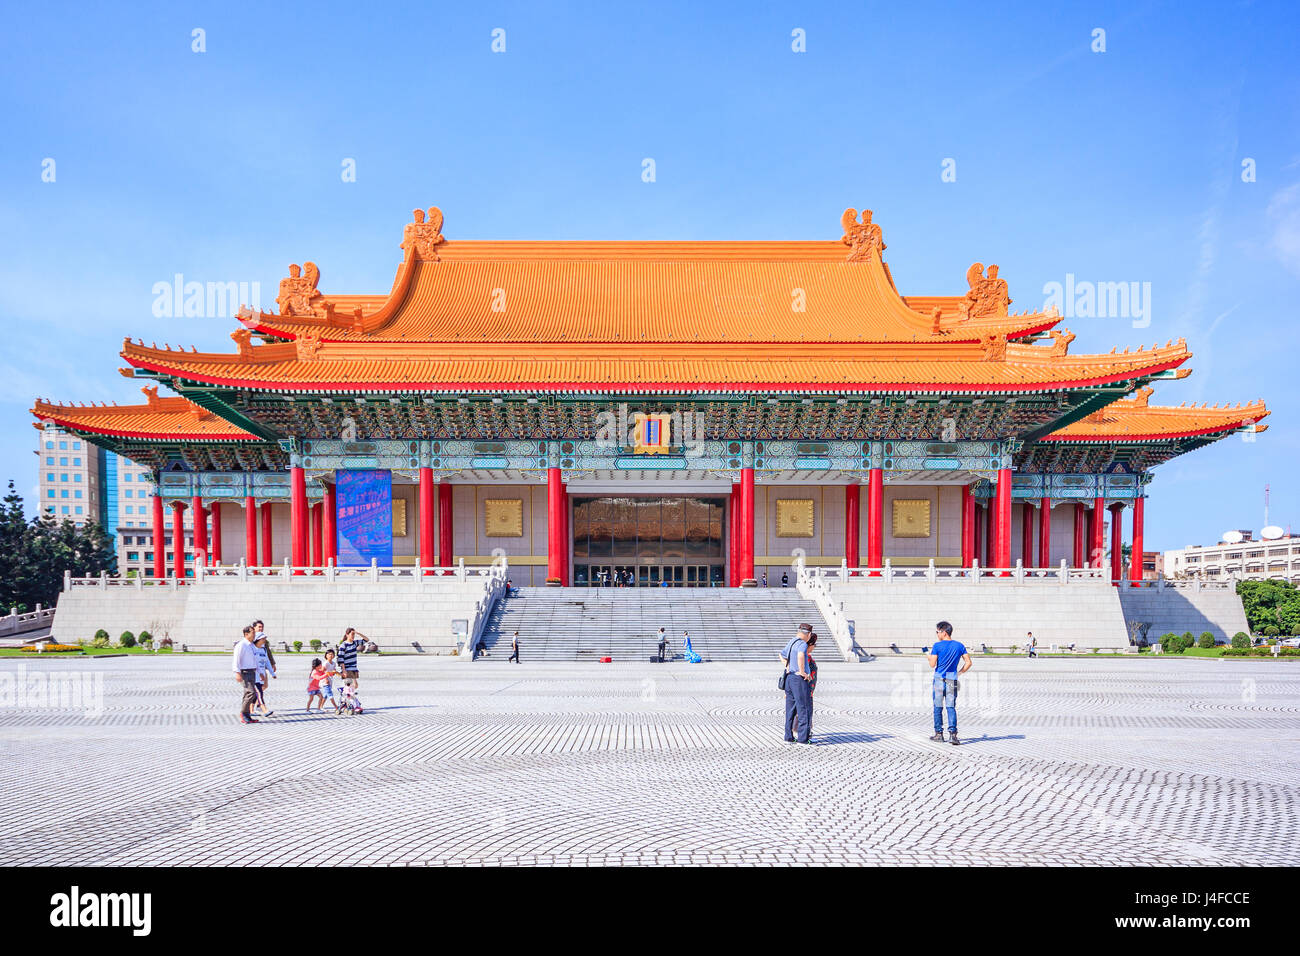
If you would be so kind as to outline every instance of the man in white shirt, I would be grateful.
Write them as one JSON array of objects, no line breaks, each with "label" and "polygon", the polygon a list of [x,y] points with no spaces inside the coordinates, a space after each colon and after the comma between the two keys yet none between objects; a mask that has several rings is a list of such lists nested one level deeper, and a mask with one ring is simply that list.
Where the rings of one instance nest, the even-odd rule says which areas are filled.
[{"label": "man in white shirt", "polygon": [[244,724],[251,724],[259,722],[251,716],[251,709],[257,699],[256,684],[258,657],[255,644],[256,632],[252,626],[248,626],[243,629],[243,637],[235,646],[233,654],[233,668],[236,678],[243,686],[243,695],[239,721]]}]

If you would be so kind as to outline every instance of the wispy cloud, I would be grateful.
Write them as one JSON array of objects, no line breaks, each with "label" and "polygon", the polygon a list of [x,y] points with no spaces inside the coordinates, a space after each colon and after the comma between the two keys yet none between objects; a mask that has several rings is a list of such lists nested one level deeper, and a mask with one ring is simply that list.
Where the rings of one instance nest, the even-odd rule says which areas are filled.
[{"label": "wispy cloud", "polygon": [[1300,183],[1295,183],[1276,192],[1270,199],[1267,209],[1267,215],[1272,225],[1272,233],[1270,239],[1270,250],[1287,270],[1300,277]]}]

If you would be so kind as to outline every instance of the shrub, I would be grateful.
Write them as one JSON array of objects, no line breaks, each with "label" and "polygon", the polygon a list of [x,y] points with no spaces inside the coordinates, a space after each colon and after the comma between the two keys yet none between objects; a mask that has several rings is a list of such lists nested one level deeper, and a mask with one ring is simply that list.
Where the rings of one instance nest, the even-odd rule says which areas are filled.
[{"label": "shrub", "polygon": [[1169,654],[1182,654],[1188,647],[1192,646],[1193,639],[1190,633],[1183,635],[1179,635],[1172,633],[1168,633],[1161,638],[1162,652]]},{"label": "shrub", "polygon": [[147,630],[142,630],[137,637],[138,642],[143,645],[152,643],[153,635]]},{"label": "shrub", "polygon": [[135,636],[129,631],[124,631],[121,635],[119,641],[120,645],[125,648],[130,648],[136,645],[136,641]]},{"label": "shrub", "polygon": [[142,636],[138,640],[138,644],[143,648],[151,648],[153,643],[151,638],[146,638]]},{"label": "shrub", "polygon": [[293,647],[295,652],[301,652],[303,644],[302,640],[297,640],[293,642]]},{"label": "shrub", "polygon": [[322,644],[321,640],[317,639],[313,639],[308,643],[313,652],[317,652],[321,649]]},{"label": "shrub", "polygon": [[168,637],[164,637],[159,643],[160,650],[172,650],[174,644],[173,640]]},{"label": "shrub", "polygon": [[1300,636],[1300,625],[1295,625],[1297,626],[1293,626],[1290,632],[1290,636]]},{"label": "shrub", "polygon": [[1280,628],[1275,625],[1269,625],[1263,630],[1266,637],[1277,637],[1280,633]]},{"label": "shrub", "polygon": [[[106,630],[101,628],[96,631],[94,637],[94,641],[102,640],[106,642],[110,639],[110,635]],[[102,646],[101,644],[96,646]]]},{"label": "shrub", "polygon": [[1239,631],[1231,638],[1231,646],[1235,649],[1248,649],[1251,645],[1251,639],[1247,633]]},{"label": "shrub", "polygon": [[1215,638],[1212,632],[1206,631],[1201,634],[1197,646],[1202,649],[1213,649],[1215,646]]}]

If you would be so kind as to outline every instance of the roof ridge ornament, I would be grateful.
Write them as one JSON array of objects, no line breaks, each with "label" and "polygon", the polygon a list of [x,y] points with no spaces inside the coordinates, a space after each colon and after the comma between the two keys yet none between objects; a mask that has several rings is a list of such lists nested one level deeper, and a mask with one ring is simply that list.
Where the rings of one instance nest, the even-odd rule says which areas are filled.
[{"label": "roof ridge ornament", "polygon": [[883,240],[883,233],[880,226],[872,222],[872,210],[863,209],[859,223],[857,209],[847,208],[842,215],[841,224],[844,230],[841,242],[851,248],[846,260],[850,262],[868,261],[874,257],[883,263],[883,252],[887,247]]},{"label": "roof ridge ornament", "polygon": [[317,301],[323,298],[317,289],[320,273],[318,267],[312,262],[306,262],[301,266],[291,263],[289,277],[282,279],[279,285],[279,294],[276,300],[282,316],[311,316],[323,314],[317,307]]},{"label": "roof ridge ornament", "polygon": [[999,267],[995,264],[989,266],[987,278],[982,263],[976,261],[968,269],[966,275],[969,288],[959,308],[960,313],[964,319],[984,317],[1008,317],[1008,307],[1012,302],[1006,280],[998,277]]},{"label": "roof ridge ornament", "polygon": [[980,341],[983,351],[982,360],[988,362],[1005,362],[1007,358],[1007,352],[1008,336],[1002,332],[993,332],[981,336]]},{"label": "roof ridge ornament", "polygon": [[413,210],[413,221],[405,225],[400,248],[409,256],[413,256],[418,261],[439,261],[437,247],[446,241],[441,231],[444,220],[443,214],[439,207],[430,206],[426,215],[425,210],[417,209]]},{"label": "roof ridge ornament", "polygon": [[146,396],[147,406],[151,409],[157,409],[162,401],[159,397],[159,386],[143,386],[140,391]]},{"label": "roof ridge ornament", "polygon": [[1132,397],[1132,401],[1136,407],[1149,407],[1149,401],[1151,396],[1155,390],[1150,386],[1142,386]]},{"label": "roof ridge ornament", "polygon": [[1069,345],[1075,340],[1076,335],[1067,329],[1053,330],[1048,331],[1052,342],[1048,353],[1053,357],[1064,357],[1068,355],[1068,351]]},{"label": "roof ridge ornament", "polygon": [[238,353],[241,360],[250,360],[254,358],[253,351],[254,348],[251,342],[252,333],[250,328],[242,328],[236,330],[230,334],[230,338],[236,343],[238,349]]},{"label": "roof ridge ornament", "polygon": [[322,341],[319,336],[301,332],[294,340],[297,361],[302,362],[314,361],[322,346]]}]

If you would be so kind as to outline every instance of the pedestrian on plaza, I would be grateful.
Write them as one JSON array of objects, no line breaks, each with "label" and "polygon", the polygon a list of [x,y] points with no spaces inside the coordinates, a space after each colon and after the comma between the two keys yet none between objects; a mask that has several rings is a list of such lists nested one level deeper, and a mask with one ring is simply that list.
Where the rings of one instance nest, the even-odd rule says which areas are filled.
[{"label": "pedestrian on plaza", "polygon": [[265,634],[257,631],[254,625],[254,642],[258,662],[256,682],[257,704],[261,710],[264,717],[274,716],[274,711],[268,709],[265,699],[265,691],[269,680],[276,677],[274,663],[268,647],[268,640]]},{"label": "pedestrian on plaza", "polygon": [[952,625],[946,621],[940,621],[936,626],[936,642],[928,652],[928,663],[934,670],[932,686],[934,734],[930,739],[937,742],[944,742],[943,717],[946,708],[950,743],[956,745],[960,744],[957,728],[956,705],[959,686],[958,678],[972,667],[972,660],[964,644],[952,638]]},{"label": "pedestrian on plaza", "polygon": [[665,653],[668,641],[664,627],[658,628],[658,662],[663,663],[665,659]]},{"label": "pedestrian on plaza", "polygon": [[814,632],[809,635],[807,642],[808,646],[807,655],[807,668],[810,675],[809,680],[809,710],[808,721],[809,739],[811,739],[812,731],[812,718],[814,710],[814,698],[817,680],[817,666],[813,655],[813,651],[819,636]]},{"label": "pedestrian on plaza", "polygon": [[257,699],[256,684],[258,661],[254,639],[254,627],[250,624],[243,629],[242,639],[235,645],[233,656],[233,668],[236,678],[242,684],[243,694],[239,719],[242,724],[253,724],[259,722],[250,715],[251,708]]},{"label": "pedestrian on plaza", "polygon": [[508,660],[508,662],[513,661],[516,663],[520,663],[519,656],[519,632],[517,630],[513,632],[511,647],[512,647],[512,654]]},{"label": "pedestrian on plaza", "polygon": [[362,652],[364,647],[365,636],[358,633],[353,627],[348,627],[344,633],[343,640],[338,647],[337,659],[339,668],[344,679],[354,688],[359,686],[358,654]]},{"label": "pedestrian on plaza", "polygon": [[[316,701],[319,705],[318,709],[323,711],[324,695],[321,689],[322,683],[328,679],[328,672],[320,658],[314,658],[311,663],[311,667],[307,689],[308,700],[305,712],[310,713],[313,701]],[[337,704],[335,706],[337,712]]]},{"label": "pedestrian on plaza", "polygon": [[1026,646],[1028,658],[1035,658],[1038,656],[1036,650],[1036,639],[1031,632],[1028,632]]},{"label": "pedestrian on plaza", "polygon": [[785,742],[809,743],[809,722],[811,718],[811,675],[807,668],[808,652],[808,637],[813,633],[811,625],[802,622],[798,628],[796,635],[779,654],[785,665],[785,685],[786,705],[784,729]]}]

